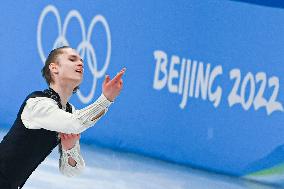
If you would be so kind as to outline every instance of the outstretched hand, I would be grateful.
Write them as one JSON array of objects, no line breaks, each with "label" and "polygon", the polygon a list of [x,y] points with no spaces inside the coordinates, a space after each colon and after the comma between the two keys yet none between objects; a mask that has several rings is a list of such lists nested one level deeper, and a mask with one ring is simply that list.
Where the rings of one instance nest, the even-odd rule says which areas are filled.
[{"label": "outstretched hand", "polygon": [[111,80],[109,75],[106,75],[102,86],[102,90],[105,97],[110,101],[114,101],[114,100],[119,94],[122,88],[123,84],[122,76],[123,76],[126,70],[126,68],[124,68]]}]

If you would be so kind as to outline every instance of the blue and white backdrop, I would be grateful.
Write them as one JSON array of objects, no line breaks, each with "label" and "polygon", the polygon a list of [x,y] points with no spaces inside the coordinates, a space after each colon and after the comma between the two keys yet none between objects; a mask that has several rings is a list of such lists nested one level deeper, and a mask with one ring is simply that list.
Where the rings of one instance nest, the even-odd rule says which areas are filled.
[{"label": "blue and white backdrop", "polygon": [[26,95],[35,90],[41,90],[47,87],[40,72],[48,52],[57,46],[70,45],[80,53],[85,62],[85,77],[80,89],[72,98],[72,102],[76,107],[81,108],[94,101],[101,93],[101,84],[106,73],[113,76],[123,67],[128,68],[124,80],[124,89],[107,114],[95,126],[84,133],[82,137],[84,142],[98,144],[115,149],[133,152],[160,159],[222,173],[276,183],[283,182],[284,174],[284,131],[283,127],[284,119],[284,75],[284,27],[283,23],[284,13],[283,8],[249,4],[237,1],[219,0],[201,1],[197,0],[163,1],[108,1],[49,1],[5,1],[1,2],[0,55],[1,68],[0,83],[2,91],[0,95],[0,120],[1,128],[8,129],[12,124],[19,108]]}]

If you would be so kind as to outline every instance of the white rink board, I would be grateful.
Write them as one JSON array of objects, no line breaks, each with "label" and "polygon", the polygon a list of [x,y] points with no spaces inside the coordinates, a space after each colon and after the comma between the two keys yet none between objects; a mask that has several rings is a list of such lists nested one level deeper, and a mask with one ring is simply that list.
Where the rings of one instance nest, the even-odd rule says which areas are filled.
[{"label": "white rink board", "polygon": [[[241,179],[218,175],[185,167],[147,158],[132,154],[118,152],[94,146],[81,145],[81,150],[87,166],[84,171],[80,176],[69,178],[62,175],[61,174],[58,169],[58,160],[59,156],[57,147],[52,153],[38,168],[31,176],[25,185],[23,189],[61,189],[65,188],[72,189],[158,189],[184,189],[188,188],[197,189],[254,189],[272,189],[273,187],[266,186],[251,182],[245,181]],[[1,131],[0,134],[0,139],[4,136],[5,132]]]}]

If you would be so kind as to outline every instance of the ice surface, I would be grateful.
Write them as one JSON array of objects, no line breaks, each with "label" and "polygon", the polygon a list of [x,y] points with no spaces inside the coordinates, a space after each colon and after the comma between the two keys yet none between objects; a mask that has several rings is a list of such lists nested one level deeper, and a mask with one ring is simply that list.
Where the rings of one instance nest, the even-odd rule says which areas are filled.
[{"label": "ice surface", "polygon": [[[80,176],[68,178],[62,175],[61,174],[58,169],[58,160],[59,156],[57,148],[52,153],[34,172],[29,179],[24,187],[24,189],[89,189],[174,189],[248,189],[272,189],[272,186],[261,185],[257,183],[246,181],[242,179],[234,178],[222,175],[215,174],[169,163],[133,154],[118,152],[92,145],[93,146],[81,144],[81,151],[86,163],[86,168]],[[0,138],[2,138],[5,132],[0,132]]]}]

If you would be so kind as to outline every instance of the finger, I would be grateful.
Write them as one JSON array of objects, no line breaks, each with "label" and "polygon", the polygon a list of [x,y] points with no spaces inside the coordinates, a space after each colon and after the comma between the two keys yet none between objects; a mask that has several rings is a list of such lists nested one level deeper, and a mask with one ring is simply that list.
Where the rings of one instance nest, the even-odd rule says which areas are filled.
[{"label": "finger", "polygon": [[122,88],[123,82],[122,78],[118,83],[118,87],[121,88]]},{"label": "finger", "polygon": [[77,134],[73,134],[73,138],[74,140],[78,140],[79,139],[79,135]]},{"label": "finger", "polygon": [[116,82],[120,80],[123,74],[125,73],[126,69],[127,68],[124,68],[120,70],[121,71],[117,73],[117,75],[112,79],[115,80],[116,80]]},{"label": "finger", "polygon": [[76,139],[79,140],[81,135],[79,134],[78,133]]},{"label": "finger", "polygon": [[126,70],[125,66],[120,72],[122,71],[125,72]]},{"label": "finger", "polygon": [[105,75],[105,79],[103,83],[104,85],[110,81],[110,76],[109,75]]},{"label": "finger", "polygon": [[68,139],[72,139],[73,138],[73,134],[66,134],[66,138]]},{"label": "finger", "polygon": [[62,132],[60,135],[61,140],[62,139],[65,140],[65,136]]},{"label": "finger", "polygon": [[66,140],[70,139],[69,138],[69,134],[64,134]]},{"label": "finger", "polygon": [[76,138],[76,134],[72,134],[74,133],[70,134],[69,138],[70,136],[70,139],[72,139]]},{"label": "finger", "polygon": [[120,81],[122,77],[125,72],[125,70],[123,69],[109,82],[115,83],[119,81],[119,79]]}]

